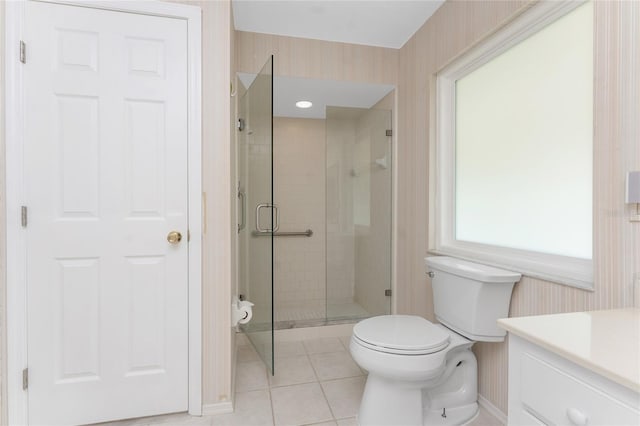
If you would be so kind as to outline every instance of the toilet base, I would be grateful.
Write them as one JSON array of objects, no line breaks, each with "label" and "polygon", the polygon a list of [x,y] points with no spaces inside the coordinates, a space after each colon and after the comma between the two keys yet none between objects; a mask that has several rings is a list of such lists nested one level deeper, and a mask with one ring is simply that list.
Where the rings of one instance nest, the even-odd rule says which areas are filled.
[{"label": "toilet base", "polygon": [[[381,376],[370,370],[365,387],[358,415],[358,425],[363,426],[393,426],[462,425],[473,419],[478,412],[477,396],[477,361],[471,349],[472,343],[467,341],[451,350],[447,353],[447,360],[439,375],[430,380],[416,381],[396,380]],[[359,357],[354,357],[357,363]]]},{"label": "toilet base", "polygon": [[479,408],[477,403],[473,403],[465,405],[443,410],[444,409],[436,409],[427,411],[424,413],[423,424],[424,426],[441,425],[445,426],[452,425],[461,425],[466,424],[475,419],[479,412]]},{"label": "toilet base", "polygon": [[421,426],[423,418],[422,388],[421,383],[409,383],[392,380],[370,373],[366,382],[357,419],[359,426]]},{"label": "toilet base", "polygon": [[[444,413],[442,409],[427,410],[423,413],[422,422],[422,426],[433,426],[437,425],[444,426],[464,425],[469,423],[475,419],[479,413],[479,407],[477,403],[473,403],[467,405],[445,409]],[[361,419],[362,412],[357,415],[357,424],[362,426],[367,425],[396,425],[400,424],[407,425],[417,425],[417,423],[410,423],[418,421],[417,419],[405,418],[400,420],[396,417],[390,419],[383,414],[377,418],[372,418],[368,415],[365,419]],[[398,423],[400,421],[403,423]]]}]

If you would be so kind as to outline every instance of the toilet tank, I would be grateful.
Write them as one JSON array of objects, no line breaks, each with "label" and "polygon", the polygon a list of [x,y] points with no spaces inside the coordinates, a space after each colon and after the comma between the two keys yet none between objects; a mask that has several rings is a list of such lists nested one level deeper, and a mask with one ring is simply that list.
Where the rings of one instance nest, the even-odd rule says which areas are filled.
[{"label": "toilet tank", "polygon": [[503,341],[506,331],[499,328],[496,323],[498,319],[508,317],[509,305],[513,287],[521,279],[521,274],[471,262],[444,256],[425,257],[426,268],[432,279],[435,315],[439,322],[456,332],[472,340],[492,342]]}]

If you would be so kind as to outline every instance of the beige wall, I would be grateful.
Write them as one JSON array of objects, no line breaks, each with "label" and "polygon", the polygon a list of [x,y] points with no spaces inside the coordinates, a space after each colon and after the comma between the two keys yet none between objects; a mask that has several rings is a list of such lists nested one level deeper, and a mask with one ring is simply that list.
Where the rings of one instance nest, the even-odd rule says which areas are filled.
[{"label": "beige wall", "polygon": [[231,48],[233,33],[231,18],[231,5],[229,0],[213,1],[202,0],[190,3],[202,7],[203,53],[202,64],[203,102],[203,190],[206,194],[205,234],[203,241],[203,291],[202,296],[203,318],[203,406],[232,401],[232,362],[235,348],[232,344],[234,336],[230,325],[231,280],[233,256],[231,237],[236,232],[235,222],[232,218],[235,194],[232,190],[231,147],[231,115],[230,84],[232,80]]},{"label": "beige wall", "polygon": [[274,74],[278,76],[289,76],[320,79],[355,81],[395,85],[398,71],[398,50],[393,49],[289,37],[236,31],[237,72],[258,73],[270,53],[275,56]]},{"label": "beige wall", "polygon": [[230,0],[172,0],[178,2],[197,6],[202,9],[202,169],[205,215],[204,219],[203,254],[202,313],[203,327],[202,332],[203,406],[232,401],[232,375],[235,350],[232,330],[230,324],[231,279],[236,270],[232,267],[235,257],[235,249],[231,239],[235,232],[235,222],[232,218],[235,213],[235,191],[233,187],[232,150],[232,111],[234,99],[230,98],[230,86],[234,66],[232,46],[234,41],[234,32],[231,17],[232,10]]},{"label": "beige wall", "polygon": [[[594,230],[594,271],[595,291],[591,292],[526,277],[516,286],[512,299],[510,315],[514,316],[621,307],[632,305],[632,281],[634,272],[640,272],[640,226],[627,220],[632,208],[624,204],[624,178],[626,171],[640,169],[640,152],[637,120],[626,117],[637,117],[640,112],[638,105],[638,44],[630,46],[631,40],[637,40],[638,31],[631,35],[631,22],[640,23],[640,5],[635,2],[603,2],[595,2],[595,51]],[[503,1],[489,2],[447,1],[400,51],[399,100],[399,176],[398,237],[401,242],[398,249],[399,282],[406,286],[405,291],[398,291],[400,312],[418,313],[433,320],[433,313],[430,284],[424,274],[423,258],[427,253],[428,183],[428,141],[433,130],[430,124],[433,112],[430,108],[430,85],[436,72],[475,43],[527,8],[531,3],[524,1],[509,2]],[[475,349],[479,365],[479,393],[506,413],[507,407],[507,342],[499,344],[476,344]],[[630,62],[632,47],[635,51],[635,69]]]},{"label": "beige wall", "polygon": [[[4,79],[5,65],[5,54],[4,50],[5,40],[5,5],[0,2],[0,235],[6,235],[5,210],[6,210],[5,197],[5,132],[4,128],[5,110],[4,99],[5,101],[5,83]],[[0,239],[0,424],[7,424],[6,399],[7,384],[5,379],[6,375],[6,291],[6,238]]]}]

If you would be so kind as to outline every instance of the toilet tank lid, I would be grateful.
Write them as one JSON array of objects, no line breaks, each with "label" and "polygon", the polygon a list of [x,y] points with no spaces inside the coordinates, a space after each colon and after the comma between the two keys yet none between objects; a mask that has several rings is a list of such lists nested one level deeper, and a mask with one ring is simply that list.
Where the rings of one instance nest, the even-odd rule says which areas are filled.
[{"label": "toilet tank lid", "polygon": [[522,274],[485,265],[445,256],[433,256],[425,258],[426,267],[430,270],[438,270],[462,277],[471,279],[482,282],[509,283],[514,283],[520,280]]}]

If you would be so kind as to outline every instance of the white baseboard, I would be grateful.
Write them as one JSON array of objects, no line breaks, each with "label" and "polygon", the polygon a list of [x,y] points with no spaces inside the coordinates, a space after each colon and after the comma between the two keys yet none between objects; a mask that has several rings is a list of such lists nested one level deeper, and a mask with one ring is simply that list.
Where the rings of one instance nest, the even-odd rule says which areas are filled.
[{"label": "white baseboard", "polygon": [[507,425],[507,415],[481,395],[478,395],[478,401],[479,405],[492,415],[498,419],[502,425]]},{"label": "white baseboard", "polygon": [[209,404],[203,405],[202,410],[202,415],[207,416],[223,414],[233,413],[234,410],[232,401],[219,402],[221,403]]}]

